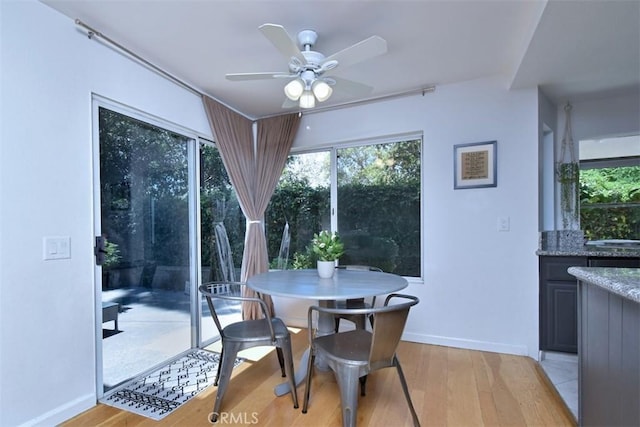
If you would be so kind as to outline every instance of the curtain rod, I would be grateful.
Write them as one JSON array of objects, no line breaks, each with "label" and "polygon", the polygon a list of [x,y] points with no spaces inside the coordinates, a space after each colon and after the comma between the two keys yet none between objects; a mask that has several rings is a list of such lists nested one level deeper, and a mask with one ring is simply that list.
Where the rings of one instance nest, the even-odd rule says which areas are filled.
[{"label": "curtain rod", "polygon": [[[315,107],[312,109],[299,110],[297,112],[300,116],[335,110],[351,107],[359,105],[363,105],[380,101],[403,97],[420,94],[424,96],[428,93],[433,93],[436,89],[436,85],[432,85],[426,87],[385,95],[363,99],[361,100],[349,101],[342,103],[320,107]],[[266,118],[275,117],[282,114],[276,114],[272,115],[266,116],[260,118]]]},{"label": "curtain rod", "polygon": [[[223,102],[189,84],[154,64],[147,60],[86,24],[79,19],[75,19],[75,24],[83,29],[86,33],[89,39],[97,38],[118,51],[133,59],[147,68],[165,78],[185,89],[199,96],[207,96],[212,98],[244,117],[252,121],[258,120],[259,118],[252,118]],[[312,114],[334,110],[386,100],[418,94],[424,95],[435,91],[436,86],[433,85],[422,88],[386,95],[332,105],[302,111],[298,111],[298,115]],[[277,114],[261,117],[260,118],[268,118],[293,113],[289,112],[287,113]]]},{"label": "curtain rod", "polygon": [[359,105],[363,105],[375,102],[420,94],[424,97],[427,93],[431,93],[435,91],[436,87],[435,85],[407,91],[399,92],[391,94],[368,98],[363,100],[349,101],[338,104],[306,110],[303,114],[311,114],[345,108]]},{"label": "curtain rod", "polygon": [[84,23],[79,19],[75,19],[75,24],[83,29],[86,33],[89,39],[97,38],[108,46],[113,48],[131,58],[142,65],[161,76],[199,96],[207,96],[213,99],[246,118],[252,121],[255,121],[255,119],[247,117],[247,115],[230,106],[216,98],[198,89],[175,76],[147,60],[107,36]]}]

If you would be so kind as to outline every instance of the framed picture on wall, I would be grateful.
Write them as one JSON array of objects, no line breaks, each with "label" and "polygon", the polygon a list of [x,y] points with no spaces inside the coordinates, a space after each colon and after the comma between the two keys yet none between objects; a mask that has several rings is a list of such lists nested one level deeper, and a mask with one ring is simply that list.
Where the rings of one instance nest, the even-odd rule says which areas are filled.
[{"label": "framed picture on wall", "polygon": [[454,189],[461,189],[491,187],[497,187],[497,140],[477,143],[459,144],[454,146]]}]

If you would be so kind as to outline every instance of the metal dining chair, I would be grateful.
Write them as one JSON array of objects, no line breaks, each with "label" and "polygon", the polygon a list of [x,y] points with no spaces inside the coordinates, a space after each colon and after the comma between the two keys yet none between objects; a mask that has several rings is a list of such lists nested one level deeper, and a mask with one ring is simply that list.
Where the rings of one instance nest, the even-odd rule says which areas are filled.
[{"label": "metal dining chair", "polygon": [[[350,314],[338,314],[334,316],[335,322],[335,332],[338,333],[341,319],[349,321],[355,324],[356,328],[361,329],[366,329],[366,322],[368,318],[372,328],[373,326],[373,319],[371,316],[364,314],[348,313]],[[347,309],[351,310],[356,309],[363,309],[375,307],[376,296],[373,296],[369,302],[364,298],[351,299],[336,301],[335,307],[341,309]],[[361,271],[383,272],[380,268],[363,265],[344,265],[335,267],[338,269]],[[366,387],[367,375],[360,377],[360,387],[362,396],[366,396]]]},{"label": "metal dining chair", "polygon": [[[211,421],[216,422],[221,407],[222,401],[227,389],[238,352],[244,349],[261,346],[275,346],[278,353],[278,357],[283,377],[287,375],[293,401],[294,408],[298,408],[298,400],[296,387],[294,381],[293,358],[290,333],[283,321],[279,318],[271,316],[266,303],[260,298],[243,296],[243,288],[247,285],[236,282],[210,282],[200,285],[199,290],[206,299],[209,309],[222,341],[222,352],[217,374],[214,383],[218,388]],[[224,306],[231,302],[241,303],[246,301],[259,304],[265,318],[254,320],[243,320],[224,325],[220,319]],[[218,300],[218,307],[213,303]]]},{"label": "metal dining chair", "polygon": [[[370,301],[366,301],[365,298],[349,299],[341,301],[336,301],[336,308],[343,309],[360,309],[371,308],[375,306],[376,298],[374,295]],[[348,313],[350,314],[342,314],[334,316],[335,320],[335,333],[339,331],[340,320],[343,319],[353,322],[357,327],[355,328],[366,329],[366,321],[368,317],[371,322],[370,316],[357,314]],[[344,265],[336,267],[338,269],[361,271],[367,271],[382,272],[381,268],[363,265]]]},{"label": "metal dining chair", "polygon": [[[333,370],[340,390],[343,426],[356,426],[358,395],[357,391],[359,378],[382,368],[395,367],[412,416],[414,426],[419,426],[419,420],[411,400],[408,388],[396,351],[404,329],[410,308],[419,302],[418,297],[402,294],[390,294],[385,300],[383,307],[351,310],[355,313],[374,316],[373,332],[360,329],[322,336],[315,336],[313,322],[314,312],[337,315],[350,310],[310,306],[308,312],[308,329],[310,348],[310,358],[307,370],[306,385],[302,412],[307,413],[315,356],[321,357]],[[404,302],[388,305],[393,298],[402,298]]]}]

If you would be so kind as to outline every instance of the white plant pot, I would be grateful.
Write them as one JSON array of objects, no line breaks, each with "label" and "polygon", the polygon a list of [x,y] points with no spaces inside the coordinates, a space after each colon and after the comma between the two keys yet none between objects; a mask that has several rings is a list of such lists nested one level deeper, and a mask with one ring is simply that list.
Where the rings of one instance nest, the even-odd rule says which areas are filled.
[{"label": "white plant pot", "polygon": [[333,276],[335,269],[335,262],[333,261],[317,261],[317,268],[318,274],[320,278],[330,278]]}]

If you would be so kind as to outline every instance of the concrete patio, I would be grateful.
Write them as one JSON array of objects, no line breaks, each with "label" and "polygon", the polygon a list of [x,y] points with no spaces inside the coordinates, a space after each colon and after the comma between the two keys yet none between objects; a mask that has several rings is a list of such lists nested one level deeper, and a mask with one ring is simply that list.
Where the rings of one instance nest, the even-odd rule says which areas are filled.
[{"label": "concrete patio", "polygon": [[[103,356],[103,380],[106,391],[127,380],[148,371],[181,353],[191,347],[190,303],[188,294],[183,291],[176,291],[135,287],[109,290],[102,293],[103,302],[115,302],[120,304],[118,319],[118,331],[113,330],[115,322],[107,322],[103,324],[102,352]],[[202,300],[202,337],[206,341],[219,337],[205,300]],[[226,313],[230,317],[240,319],[239,305],[230,306]]]}]

